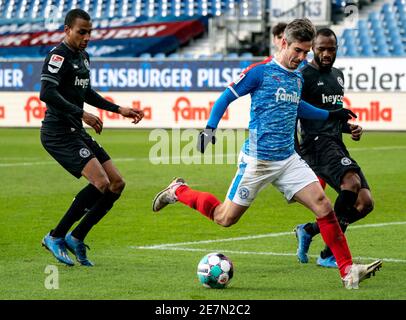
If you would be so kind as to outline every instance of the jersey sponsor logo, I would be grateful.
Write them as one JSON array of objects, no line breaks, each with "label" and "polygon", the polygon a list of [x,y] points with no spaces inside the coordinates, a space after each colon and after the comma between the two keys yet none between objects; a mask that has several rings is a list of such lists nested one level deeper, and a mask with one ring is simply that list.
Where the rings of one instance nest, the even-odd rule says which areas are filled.
[{"label": "jersey sponsor logo", "polygon": [[344,88],[344,83],[343,79],[339,76],[337,77],[337,81],[342,88]]},{"label": "jersey sponsor logo", "polygon": [[81,79],[77,77],[79,76],[76,76],[75,81],[75,86],[79,86],[83,88],[84,89],[86,89],[89,84],[90,80],[91,79]]},{"label": "jersey sponsor logo", "polygon": [[292,102],[298,104],[299,104],[300,100],[300,97],[297,92],[289,93],[287,93],[285,89],[280,87],[279,89],[278,87],[276,94],[275,93],[276,98],[276,102],[280,101],[279,100],[287,102]]},{"label": "jersey sponsor logo", "polygon": [[90,151],[86,148],[82,148],[79,150],[79,154],[82,158],[86,158],[90,156]]},{"label": "jersey sponsor logo", "polygon": [[250,193],[248,189],[249,188],[244,187],[240,187],[242,188],[239,188],[238,194],[241,199],[247,199],[249,197],[249,193]]},{"label": "jersey sponsor logo", "polygon": [[60,69],[61,68],[54,68],[48,65],[48,71],[52,73],[58,73]]},{"label": "jersey sponsor logo", "polygon": [[341,164],[345,166],[347,166],[351,164],[352,164],[351,158],[350,160],[348,157],[343,157],[341,160]]},{"label": "jersey sponsor logo", "polygon": [[332,105],[338,104],[342,105],[343,101],[343,95],[325,95],[323,92],[322,97],[322,103],[325,104],[329,103],[334,104]]},{"label": "jersey sponsor logo", "polygon": [[50,59],[49,64],[50,65],[54,66],[58,68],[61,68],[62,65],[64,60],[64,57],[61,56],[56,54],[53,54]]}]

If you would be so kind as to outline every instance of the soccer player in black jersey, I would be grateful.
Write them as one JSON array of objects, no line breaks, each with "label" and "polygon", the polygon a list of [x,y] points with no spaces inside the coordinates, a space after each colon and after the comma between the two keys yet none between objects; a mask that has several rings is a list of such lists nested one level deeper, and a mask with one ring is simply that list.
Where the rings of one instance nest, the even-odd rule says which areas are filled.
[{"label": "soccer player in black jersey", "polygon": [[[46,58],[42,69],[40,99],[46,103],[47,108],[41,129],[41,140],[42,144],[49,154],[64,168],[76,178],[84,176],[90,183],[78,193],[67,211],[55,228],[48,233],[42,240],[43,246],[51,252],[58,261],[70,266],[75,265],[68,255],[66,248],[71,251],[81,265],[92,266],[86,255],[86,246],[83,241],[90,230],[109,211],[124,189],[125,183],[121,175],[106,152],[83,128],[83,122],[93,128],[98,135],[102,133],[103,124],[99,117],[87,112],[83,108],[84,102],[101,109],[117,113],[125,117],[133,119],[134,124],[138,123],[143,117],[142,111],[116,105],[103,98],[91,88],[90,77],[89,56],[85,50],[88,44],[92,28],[91,18],[86,12],[80,9],[73,9],[66,14],[64,25],[65,38],[62,43],[53,49]],[[67,233],[76,221],[81,221],[72,232]]]},{"label": "soccer player in black jersey", "polygon": [[[319,177],[335,189],[338,194],[334,207],[341,228],[344,233],[348,225],[364,217],[373,210],[373,199],[366,179],[360,167],[350,155],[342,140],[342,133],[349,133],[354,141],[360,140],[362,133],[362,128],[358,125],[346,123],[335,120],[317,121],[313,120],[299,119],[298,131],[299,153]],[[317,32],[312,48],[314,53],[314,59],[301,70],[304,80],[304,84],[302,92],[302,99],[320,108],[331,110],[342,108],[344,92],[344,77],[341,71],[333,67],[336,56],[337,46],[337,39],[335,34],[331,29],[323,28]],[[295,229],[298,245],[297,257],[301,263],[308,263],[307,253],[313,236],[320,233],[318,223],[309,223],[298,225]],[[326,246],[317,259],[317,264],[326,267],[337,267],[335,259],[330,249]]]}]

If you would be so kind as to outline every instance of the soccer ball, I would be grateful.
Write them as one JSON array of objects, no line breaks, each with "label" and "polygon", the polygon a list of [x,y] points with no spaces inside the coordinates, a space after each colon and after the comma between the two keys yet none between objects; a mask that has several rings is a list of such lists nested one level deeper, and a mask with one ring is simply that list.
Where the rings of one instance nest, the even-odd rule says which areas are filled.
[{"label": "soccer ball", "polygon": [[198,277],[200,282],[204,287],[211,288],[220,289],[225,288],[232,278],[233,276],[233,264],[230,259],[221,253],[209,253],[201,259],[198,265],[197,272]]}]

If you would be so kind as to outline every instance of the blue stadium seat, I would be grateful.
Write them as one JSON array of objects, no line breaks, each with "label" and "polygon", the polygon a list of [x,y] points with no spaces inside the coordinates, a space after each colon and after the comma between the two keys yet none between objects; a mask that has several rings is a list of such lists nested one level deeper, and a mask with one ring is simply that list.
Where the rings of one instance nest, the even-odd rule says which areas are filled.
[{"label": "blue stadium seat", "polygon": [[139,58],[148,59],[152,57],[150,53],[143,53],[139,56],[141,57]]},{"label": "blue stadium seat", "polygon": [[156,53],[153,57],[156,59],[164,59],[166,58],[165,53]]},{"label": "blue stadium seat", "polygon": [[238,54],[233,52],[234,53],[229,53],[227,54],[227,58],[233,59],[238,58]]},{"label": "blue stadium seat", "polygon": [[384,57],[388,57],[391,56],[391,55],[387,47],[388,46],[379,46],[376,52],[376,56]]},{"label": "blue stadium seat", "polygon": [[241,54],[240,57],[242,58],[246,58],[251,59],[253,56],[254,55],[250,52],[245,52]]},{"label": "blue stadium seat", "polygon": [[362,44],[361,51],[361,55],[367,57],[373,57],[374,55],[374,51],[372,45],[368,44],[364,44],[363,46]]},{"label": "blue stadium seat", "polygon": [[402,46],[398,45],[394,46],[394,47],[392,51],[392,55],[397,56],[404,56],[406,55],[405,52],[403,45]]},{"label": "blue stadium seat", "polygon": [[351,57],[359,57],[360,55],[358,51],[356,46],[354,45],[348,45],[350,46],[346,46],[346,50],[345,55]]},{"label": "blue stadium seat", "polygon": [[216,59],[224,59],[224,55],[220,53],[215,53],[211,55],[211,58]]},{"label": "blue stadium seat", "polygon": [[179,54],[175,52],[176,53],[172,53],[168,55],[168,58],[174,59],[178,59],[181,58],[180,54]]},{"label": "blue stadium seat", "polygon": [[372,22],[375,21],[380,21],[381,19],[380,20],[380,16],[379,12],[373,11],[369,13],[368,16],[368,20]]}]

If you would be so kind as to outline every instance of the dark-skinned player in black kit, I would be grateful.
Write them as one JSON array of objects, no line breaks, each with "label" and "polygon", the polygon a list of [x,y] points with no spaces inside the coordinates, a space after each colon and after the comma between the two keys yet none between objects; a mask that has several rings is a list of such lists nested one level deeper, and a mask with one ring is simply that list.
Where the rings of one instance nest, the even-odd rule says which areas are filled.
[{"label": "dark-skinned player in black kit", "polygon": [[[89,42],[92,29],[91,19],[87,12],[80,9],[73,9],[66,14],[64,25],[65,36],[63,41],[49,53],[45,60],[41,75],[41,84],[40,99],[46,103],[47,109],[41,128],[41,140],[42,144],[49,154],[66,170],[77,178],[84,177],[88,180],[89,184],[76,195],[72,203],[57,225],[42,239],[42,245],[51,252],[57,260],[71,267],[74,263],[68,254],[67,249],[73,253],[80,265],[93,266],[93,264],[87,257],[84,239],[93,226],[101,220],[119,198],[125,186],[123,178],[107,153],[84,129],[83,122],[93,128],[97,134],[102,134],[103,124],[99,117],[87,112],[83,108],[85,102],[98,108],[117,113],[132,120],[135,125],[144,117],[142,111],[126,107],[122,107],[108,101],[102,97],[91,88],[89,56],[85,50]],[[78,225],[70,232],[71,227],[78,221]]]},{"label": "dark-skinned player in black kit", "polygon": [[[361,169],[357,163],[350,155],[342,139],[342,133],[350,133],[353,140],[359,141],[363,132],[361,126],[335,120],[318,121],[299,119],[298,134],[299,146],[297,151],[313,170],[317,176],[333,188],[338,194],[334,207],[338,221],[343,232],[347,229],[348,225],[361,219],[373,210],[373,199],[366,179]],[[336,57],[337,47],[337,37],[331,29],[323,28],[317,32],[313,45],[314,59],[303,68],[301,72],[305,81],[302,92],[302,99],[320,108],[328,110],[335,110],[343,107],[344,87],[344,77],[342,72],[333,66]],[[308,263],[307,253],[313,237],[320,233],[318,223],[310,222],[296,226],[295,231],[298,242],[297,256],[300,263]],[[337,268],[336,260],[330,249],[326,246],[317,259],[318,266]]]}]

